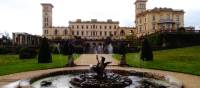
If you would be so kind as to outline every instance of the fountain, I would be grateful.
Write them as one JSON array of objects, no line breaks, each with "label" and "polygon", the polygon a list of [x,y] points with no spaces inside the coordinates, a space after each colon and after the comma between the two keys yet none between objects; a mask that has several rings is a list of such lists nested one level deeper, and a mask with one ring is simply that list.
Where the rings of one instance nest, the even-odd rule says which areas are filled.
[{"label": "fountain", "polygon": [[98,55],[97,57],[97,61],[98,61],[97,65],[91,67],[91,70],[95,71],[93,72],[95,73],[91,73],[81,74],[77,77],[71,79],[70,83],[75,86],[83,88],[113,88],[111,87],[119,88],[123,88],[130,85],[131,83],[132,85],[132,80],[127,77],[114,73],[110,74],[106,73],[105,70],[106,66],[112,62],[105,62],[105,58],[103,56],[100,62],[99,63]]},{"label": "fountain", "polygon": [[118,67],[106,68],[107,65],[111,63],[112,62],[105,62],[106,58],[102,57],[101,56],[101,60],[99,60],[97,55],[96,60],[97,58],[97,64],[95,65],[91,65],[89,69],[91,70],[89,72],[88,70],[88,66],[84,67],[75,67],[67,68],[40,74],[30,78],[31,79],[20,80],[10,85],[6,85],[8,86],[2,88],[183,88],[183,84],[181,82],[174,78],[170,76],[147,72],[140,72],[133,70],[129,68]]}]

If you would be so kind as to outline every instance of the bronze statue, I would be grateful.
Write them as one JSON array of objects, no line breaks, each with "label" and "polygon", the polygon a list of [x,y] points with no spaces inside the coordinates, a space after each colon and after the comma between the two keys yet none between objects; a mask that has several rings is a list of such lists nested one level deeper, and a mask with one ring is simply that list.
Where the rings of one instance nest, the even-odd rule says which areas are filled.
[{"label": "bronze statue", "polygon": [[99,79],[101,79],[105,77],[106,76],[104,71],[106,66],[112,62],[105,62],[105,58],[103,56],[100,62],[97,55],[96,57],[97,61],[97,65],[92,67],[91,69],[96,73],[97,73],[96,77]]}]

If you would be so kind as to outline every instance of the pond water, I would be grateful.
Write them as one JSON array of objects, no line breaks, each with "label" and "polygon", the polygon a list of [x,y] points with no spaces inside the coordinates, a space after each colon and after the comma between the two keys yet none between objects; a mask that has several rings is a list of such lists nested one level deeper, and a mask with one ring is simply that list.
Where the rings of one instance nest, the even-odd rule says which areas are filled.
[{"label": "pond water", "polygon": [[[50,77],[44,78],[36,81],[31,84],[32,88],[79,88],[77,87],[76,87],[70,84],[70,80],[75,77],[79,75],[75,74],[77,75],[72,74],[68,74],[66,75],[61,75]],[[145,85],[140,82],[143,80],[147,80],[155,84],[160,85],[165,85],[162,87],[161,88],[179,88],[175,85],[174,85],[162,80],[157,80],[150,78],[141,77],[135,76],[128,76],[128,79],[129,77],[132,81],[132,84],[130,86],[124,87],[127,88],[144,88],[140,86]],[[46,81],[51,82],[53,83],[49,86],[43,87],[41,85],[42,81]],[[157,87],[159,88],[161,87]]]}]

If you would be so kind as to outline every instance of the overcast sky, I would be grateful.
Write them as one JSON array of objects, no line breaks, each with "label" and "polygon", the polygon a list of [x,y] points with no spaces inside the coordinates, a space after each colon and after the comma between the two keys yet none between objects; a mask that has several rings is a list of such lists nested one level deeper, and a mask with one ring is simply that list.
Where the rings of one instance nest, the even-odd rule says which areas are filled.
[{"label": "overcast sky", "polygon": [[[134,26],[135,14],[135,6],[134,4],[135,0],[0,0],[0,32],[10,32],[8,33],[17,32],[26,32],[28,33],[41,35],[42,33],[42,8],[40,4],[43,3],[51,3],[54,5],[53,14],[53,25],[56,26],[68,26],[68,21],[73,20],[71,21],[78,19],[86,20],[95,19],[102,20],[113,19],[114,21],[118,21],[120,22],[120,26]],[[191,26],[200,27],[200,1],[198,0],[148,0],[147,7],[147,9],[151,9],[155,7],[168,7],[176,9],[184,9],[185,13],[185,26]]]}]

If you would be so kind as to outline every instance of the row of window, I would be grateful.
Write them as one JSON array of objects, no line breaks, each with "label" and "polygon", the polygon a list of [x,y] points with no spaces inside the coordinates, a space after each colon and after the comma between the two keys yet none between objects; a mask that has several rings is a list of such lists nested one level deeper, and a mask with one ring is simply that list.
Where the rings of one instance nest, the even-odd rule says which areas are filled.
[{"label": "row of window", "polygon": [[[103,31],[105,32],[101,31],[75,31],[77,32],[72,31],[72,35],[82,36],[85,35],[97,36],[100,35],[98,36],[103,36],[103,32],[105,36],[110,36],[115,35],[116,36],[117,35],[117,31],[111,32],[113,31]],[[120,35],[124,36],[122,35],[125,35],[125,33],[126,32],[122,31],[121,30]],[[58,35],[58,30],[55,30],[54,33],[54,35]],[[64,30],[64,35],[67,35],[68,33],[68,31],[66,30]],[[47,34],[48,34],[48,30],[45,30],[44,33]]]},{"label": "row of window", "polygon": [[44,22],[48,22],[48,18],[46,16],[44,19]]},{"label": "row of window", "polygon": [[[162,29],[173,29],[173,25],[169,24],[164,24],[166,25],[161,25],[159,26],[161,30]],[[146,26],[145,24],[144,29],[141,27],[143,26],[139,26],[136,28],[140,29],[136,31],[138,32],[142,32],[143,31],[141,30],[146,30]],[[152,23],[152,30],[156,30],[156,26],[158,26],[154,23]],[[174,25],[177,30],[180,26],[180,24],[175,24],[177,25]]]},{"label": "row of window", "polygon": [[101,31],[89,31],[91,32],[87,31],[75,31],[77,32],[72,31],[72,35],[82,36],[85,35],[98,36],[103,36],[103,34],[106,36],[110,36],[115,35],[116,37],[117,33],[115,30],[114,32],[110,31],[103,31],[105,32]]},{"label": "row of window", "polygon": [[[152,17],[152,21],[156,21],[156,16],[154,14]],[[180,21],[180,17],[177,15],[175,20],[178,22]],[[142,23],[142,19],[140,17],[139,21],[140,25]],[[164,19],[163,16],[160,16],[160,19]],[[167,19],[171,19],[170,16],[167,16]],[[146,22],[146,18],[145,16],[144,22]]]},{"label": "row of window", "polygon": [[90,29],[88,28],[95,29],[99,29],[97,28],[102,29],[117,29],[117,28],[116,24],[113,28],[113,26],[109,26],[95,25],[84,25],[86,26],[82,25],[75,25],[77,26],[73,25],[71,27],[73,30],[74,28],[79,29]]},{"label": "row of window", "polygon": [[47,27],[48,25],[48,23],[44,23],[44,27]]}]

